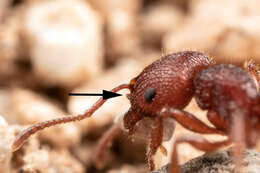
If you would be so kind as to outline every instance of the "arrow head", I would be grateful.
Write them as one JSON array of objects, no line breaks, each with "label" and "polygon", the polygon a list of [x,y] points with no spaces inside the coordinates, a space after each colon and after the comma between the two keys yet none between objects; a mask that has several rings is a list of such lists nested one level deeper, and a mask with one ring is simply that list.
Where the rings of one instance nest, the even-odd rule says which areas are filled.
[{"label": "arrow head", "polygon": [[122,94],[120,94],[113,92],[105,90],[103,90],[103,95],[102,93],[103,97],[103,100],[108,99],[115,97],[122,96]]}]

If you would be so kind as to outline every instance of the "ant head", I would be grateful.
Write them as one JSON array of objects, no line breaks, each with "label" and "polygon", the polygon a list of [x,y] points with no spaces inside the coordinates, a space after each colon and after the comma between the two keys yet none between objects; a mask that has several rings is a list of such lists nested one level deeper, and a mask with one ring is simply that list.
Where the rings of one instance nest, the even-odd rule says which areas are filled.
[{"label": "ant head", "polygon": [[130,84],[130,88],[131,94],[127,97],[130,99],[131,105],[132,110],[138,112],[143,115],[153,117],[157,115],[165,106],[168,106],[182,109],[188,104],[191,99],[193,95],[194,90],[193,83],[193,79],[200,70],[209,66],[212,62],[210,58],[201,53],[190,51],[184,51],[182,52],[174,53],[165,56],[148,66],[135,78],[131,80]]}]

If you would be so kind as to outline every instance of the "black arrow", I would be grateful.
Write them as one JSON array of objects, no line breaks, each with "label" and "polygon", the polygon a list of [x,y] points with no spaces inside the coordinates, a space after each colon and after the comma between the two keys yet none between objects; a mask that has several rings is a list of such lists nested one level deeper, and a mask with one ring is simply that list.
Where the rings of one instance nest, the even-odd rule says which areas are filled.
[{"label": "black arrow", "polygon": [[69,96],[102,96],[103,100],[119,96],[122,96],[122,94],[120,94],[113,92],[105,90],[104,89],[102,94],[88,93],[69,93]]}]

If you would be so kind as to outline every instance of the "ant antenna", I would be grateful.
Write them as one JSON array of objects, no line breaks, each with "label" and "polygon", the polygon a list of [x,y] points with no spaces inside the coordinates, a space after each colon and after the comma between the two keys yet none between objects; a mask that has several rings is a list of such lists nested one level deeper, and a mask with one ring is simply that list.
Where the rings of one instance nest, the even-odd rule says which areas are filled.
[{"label": "ant antenna", "polygon": [[[108,100],[103,100],[101,97],[97,102],[90,107],[84,114],[82,114],[75,116],[67,116],[50,120],[44,121],[36,124],[22,131],[16,138],[12,145],[12,150],[13,152],[19,149],[28,138],[35,133],[48,127],[54,126],[59,124],[71,122],[75,121],[79,121],[89,117],[107,101]],[[112,89],[111,92],[116,92],[123,89],[129,89],[131,85],[127,84],[122,84]]]}]

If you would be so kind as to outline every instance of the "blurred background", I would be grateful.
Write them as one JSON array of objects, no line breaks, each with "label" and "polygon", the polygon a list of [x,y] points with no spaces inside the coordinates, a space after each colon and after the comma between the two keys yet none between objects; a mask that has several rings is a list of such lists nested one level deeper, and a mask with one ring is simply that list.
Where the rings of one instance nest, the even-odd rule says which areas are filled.
[{"label": "blurred background", "polygon": [[[98,140],[113,122],[114,117],[127,111],[130,106],[129,101],[124,97],[118,97],[109,101],[97,111],[93,117],[80,122],[67,124],[51,128],[35,135],[19,150],[15,154],[11,152],[10,146],[15,136],[20,131],[31,124],[58,117],[82,113],[98,99],[91,97],[68,97],[68,92],[101,92],[103,88],[108,90],[123,83],[127,83],[134,77],[140,73],[145,66],[164,55],[174,52],[186,50],[194,50],[203,52],[214,58],[219,63],[230,63],[241,65],[247,60],[253,59],[260,64],[260,1],[256,0],[163,0],[0,0],[0,7],[0,172],[39,173],[75,173],[97,173],[101,172],[116,173],[124,172],[135,173],[148,172],[145,157],[146,141],[129,139],[126,134],[120,134],[114,141],[112,147],[108,152],[103,169],[98,170],[93,163],[93,156]],[[182,151],[180,158],[182,163],[202,154],[187,145],[183,145],[178,148]],[[172,145],[172,140],[163,144],[169,150],[167,158],[158,152],[155,157],[157,168],[169,162],[169,157]],[[191,111],[206,122],[205,113],[198,109],[193,100],[186,110]],[[178,125],[173,138],[190,133]],[[217,136],[206,136],[212,139],[217,140],[222,138]]]}]

